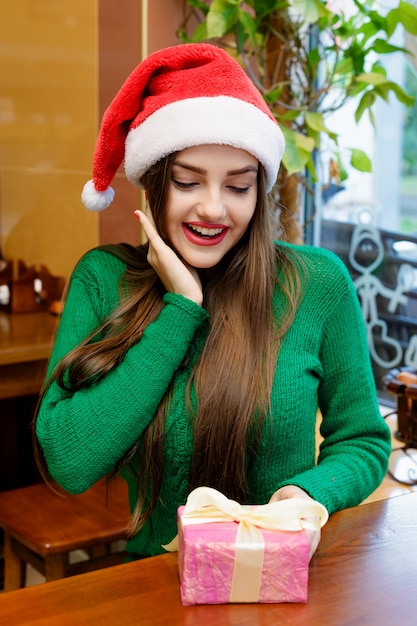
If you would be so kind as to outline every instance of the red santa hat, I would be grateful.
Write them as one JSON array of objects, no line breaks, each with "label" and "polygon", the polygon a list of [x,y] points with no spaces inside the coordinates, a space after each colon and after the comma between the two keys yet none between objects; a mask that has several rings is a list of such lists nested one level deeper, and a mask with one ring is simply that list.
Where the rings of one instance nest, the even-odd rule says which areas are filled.
[{"label": "red santa hat", "polygon": [[196,145],[221,144],[243,149],[255,156],[265,168],[268,191],[276,180],[285,145],[282,132],[260,93],[237,62],[221,48],[208,44],[196,44],[181,44],[153,53],[137,66],[128,78],[104,114],[95,150],[93,165],[93,179],[87,182],[82,193],[82,200],[87,209],[97,211],[107,208],[115,196],[110,184],[123,160],[127,179],[141,188],[141,176],[154,164],[167,155]]}]

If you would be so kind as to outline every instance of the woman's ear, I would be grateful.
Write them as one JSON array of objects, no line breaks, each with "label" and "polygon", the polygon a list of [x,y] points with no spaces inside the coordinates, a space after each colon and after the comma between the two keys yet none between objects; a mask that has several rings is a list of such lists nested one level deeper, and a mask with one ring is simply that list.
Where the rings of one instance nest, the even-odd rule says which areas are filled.
[{"label": "woman's ear", "polygon": [[144,198],[144,202],[145,206],[144,210],[145,212],[150,208],[149,201],[149,196],[147,191],[145,191],[143,192]]}]

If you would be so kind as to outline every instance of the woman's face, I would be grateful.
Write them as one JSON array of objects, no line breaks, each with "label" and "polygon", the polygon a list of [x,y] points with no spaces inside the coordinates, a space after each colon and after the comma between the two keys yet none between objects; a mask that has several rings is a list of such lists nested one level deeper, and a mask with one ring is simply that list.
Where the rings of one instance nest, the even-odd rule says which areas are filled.
[{"label": "woman's face", "polygon": [[258,162],[255,157],[243,150],[223,145],[203,145],[185,149],[176,155],[169,184],[165,231],[170,242],[185,262],[194,267],[202,269],[215,266],[224,256],[243,236],[254,213],[257,200],[258,186],[257,182]]}]

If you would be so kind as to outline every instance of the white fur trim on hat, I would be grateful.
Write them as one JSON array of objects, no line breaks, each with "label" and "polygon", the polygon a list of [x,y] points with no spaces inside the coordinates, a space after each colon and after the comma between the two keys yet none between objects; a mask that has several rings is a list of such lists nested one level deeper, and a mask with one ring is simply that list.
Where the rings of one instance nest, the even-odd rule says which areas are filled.
[{"label": "white fur trim on hat", "polygon": [[140,178],[149,168],[163,157],[191,146],[210,144],[219,144],[228,145],[245,150],[256,157],[265,168],[267,180],[267,191],[271,189],[276,180],[280,163],[285,147],[284,137],[278,125],[257,107],[243,100],[227,96],[214,96],[183,99],[167,105],[156,111],[137,127],[130,130],[127,136],[125,147],[125,170],[127,177],[133,184],[141,186]]}]

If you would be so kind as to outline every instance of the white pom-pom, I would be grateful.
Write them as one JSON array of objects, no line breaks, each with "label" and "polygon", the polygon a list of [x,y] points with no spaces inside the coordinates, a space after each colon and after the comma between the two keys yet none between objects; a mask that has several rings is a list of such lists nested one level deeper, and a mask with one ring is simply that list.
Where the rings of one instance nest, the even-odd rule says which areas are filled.
[{"label": "white pom-pom", "polygon": [[91,211],[102,211],[108,207],[113,200],[115,191],[110,187],[103,191],[97,191],[94,186],[93,180],[89,180],[84,186],[81,197],[82,202],[87,209]]}]

